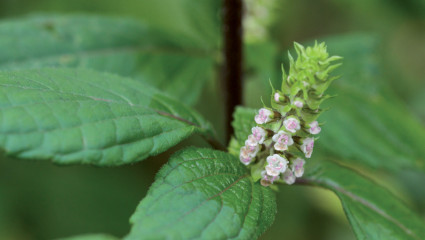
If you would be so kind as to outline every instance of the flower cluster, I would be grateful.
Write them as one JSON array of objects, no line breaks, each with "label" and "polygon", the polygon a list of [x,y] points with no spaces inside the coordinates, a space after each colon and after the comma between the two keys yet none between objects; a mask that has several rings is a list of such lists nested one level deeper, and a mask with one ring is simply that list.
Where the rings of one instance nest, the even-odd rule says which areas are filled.
[{"label": "flower cluster", "polygon": [[322,101],[330,97],[323,94],[329,85],[336,77],[329,78],[329,73],[341,64],[331,64],[331,62],[342,58],[335,56],[329,57],[324,44],[316,44],[312,47],[305,48],[299,44],[295,43],[295,47],[298,57],[296,61],[289,54],[290,67],[288,76],[283,70],[283,81],[281,90],[274,90],[271,99],[271,108],[265,107],[260,109],[254,119],[257,125],[252,128],[252,134],[248,136],[244,146],[240,150],[240,161],[246,165],[261,173],[261,184],[266,187],[277,181],[292,184],[304,174],[305,159],[311,158],[316,140],[315,135],[320,134],[321,128],[317,119],[322,110],[318,107]]}]

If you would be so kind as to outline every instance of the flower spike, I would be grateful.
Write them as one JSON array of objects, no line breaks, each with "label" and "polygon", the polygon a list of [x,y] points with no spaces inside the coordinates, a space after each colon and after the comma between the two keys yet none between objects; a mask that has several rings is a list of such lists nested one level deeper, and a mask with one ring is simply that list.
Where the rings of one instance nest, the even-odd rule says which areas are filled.
[{"label": "flower spike", "polygon": [[320,107],[321,103],[331,96],[323,94],[332,81],[339,77],[331,76],[331,72],[342,64],[333,62],[340,60],[340,56],[329,56],[325,44],[316,42],[313,47],[305,47],[298,43],[293,43],[298,56],[295,60],[288,52],[289,64],[289,71],[285,72],[282,65],[282,86],[280,90],[272,89],[271,108],[265,107],[260,109],[255,117],[256,126],[252,128],[252,134],[248,136],[244,146],[240,150],[240,159],[242,163],[250,167],[254,175],[262,175],[253,177],[260,180],[263,186],[268,186],[276,182],[285,183],[289,185],[295,183],[296,179],[303,176],[306,162],[304,158],[312,158],[315,140],[314,135],[318,135],[322,130],[317,119],[323,111]]}]

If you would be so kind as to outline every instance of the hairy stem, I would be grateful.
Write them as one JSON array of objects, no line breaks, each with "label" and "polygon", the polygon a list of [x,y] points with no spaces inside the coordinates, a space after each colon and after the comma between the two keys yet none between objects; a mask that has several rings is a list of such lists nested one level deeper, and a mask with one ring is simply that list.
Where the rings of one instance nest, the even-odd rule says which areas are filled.
[{"label": "hairy stem", "polygon": [[243,52],[242,38],[243,38],[242,20],[243,12],[243,0],[223,0],[223,20],[224,42],[224,62],[222,71],[223,77],[223,84],[222,82],[225,107],[225,128],[226,132],[225,136],[227,144],[233,132],[231,124],[233,112],[236,106],[242,104],[242,74]]}]

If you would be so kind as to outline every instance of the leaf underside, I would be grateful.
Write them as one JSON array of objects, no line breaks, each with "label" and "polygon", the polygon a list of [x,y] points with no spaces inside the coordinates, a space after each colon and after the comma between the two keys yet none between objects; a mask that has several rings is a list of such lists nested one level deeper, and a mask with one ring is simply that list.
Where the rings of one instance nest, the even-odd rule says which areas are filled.
[{"label": "leaf underside", "polygon": [[199,115],[183,105],[166,96],[157,90],[145,84],[118,76],[80,69],[42,69],[10,72],[0,72],[0,146],[8,155],[19,158],[44,160],[49,159],[57,163],[82,163],[100,165],[119,165],[134,162],[165,151],[193,133],[209,134],[210,130],[209,124],[202,119]]},{"label": "leaf underside", "polygon": [[125,239],[162,239],[166,238],[179,239],[255,239],[269,227],[273,221],[276,210],[275,196],[271,190],[253,182],[246,169],[237,159],[228,153],[207,149],[188,148],[179,152],[172,156],[168,164],[164,166],[158,174],[154,183],[146,196],[141,202],[130,221],[133,225],[131,232]]}]

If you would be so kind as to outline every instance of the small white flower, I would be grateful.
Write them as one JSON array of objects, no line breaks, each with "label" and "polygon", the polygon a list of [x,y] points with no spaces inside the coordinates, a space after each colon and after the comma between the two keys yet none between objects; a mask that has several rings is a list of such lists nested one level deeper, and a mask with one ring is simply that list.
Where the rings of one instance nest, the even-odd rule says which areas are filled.
[{"label": "small white flower", "polygon": [[[279,179],[279,175],[275,176],[271,176],[267,174],[267,171],[262,171],[261,173],[262,179],[263,180],[269,183],[273,183],[275,181]],[[263,181],[262,180],[262,185],[263,185]]]},{"label": "small white flower", "polygon": [[310,133],[315,135],[320,133],[321,129],[319,126],[318,122],[317,121],[313,121],[313,122],[309,124],[310,128],[309,131]]},{"label": "small white flower", "polygon": [[[247,145],[243,147],[242,147],[240,151],[240,158],[241,162],[247,165],[250,163],[252,159],[256,157],[256,155],[260,149],[261,148],[257,145],[253,146]],[[247,139],[246,143],[246,145],[248,141]]]},{"label": "small white flower", "polygon": [[305,160],[301,158],[298,158],[294,160],[292,164],[291,169],[296,177],[302,177],[302,176],[304,173],[304,168]]},{"label": "small white flower", "polygon": [[266,167],[267,174],[271,176],[278,176],[279,174],[284,172],[287,168],[288,161],[283,157],[277,154],[274,154],[274,155],[267,157],[267,160],[268,164]]},{"label": "small white flower", "polygon": [[273,176],[279,176],[280,172],[277,169],[270,165],[267,165],[265,168],[268,175]]},{"label": "small white flower", "polygon": [[248,165],[256,155],[260,149],[258,145],[256,146],[245,146],[240,149],[240,160],[243,164]]},{"label": "small white flower", "polygon": [[271,119],[273,114],[273,112],[267,109],[263,108],[262,107],[259,111],[259,113],[255,116],[255,120],[257,124],[263,124],[268,122],[272,120]]},{"label": "small white flower", "polygon": [[304,104],[303,103],[303,102],[299,100],[295,100],[297,101],[294,101],[294,105],[298,108],[302,108]]},{"label": "small white flower", "polygon": [[298,130],[300,129],[300,124],[299,120],[293,117],[290,117],[284,120],[284,125],[286,129],[290,132],[294,133]]},{"label": "small white flower", "polygon": [[249,165],[252,159],[249,157],[243,157],[241,154],[240,156],[240,161],[245,165]]},{"label": "small white flower", "polygon": [[272,137],[272,140],[277,143],[275,143],[274,148],[279,151],[284,151],[288,149],[288,145],[289,146],[293,144],[293,140],[290,134],[288,134],[281,130],[282,131],[280,131]]},{"label": "small white flower", "polygon": [[280,95],[277,91],[274,95],[274,98],[275,102],[280,102]]},{"label": "small white flower", "polygon": [[301,147],[301,149],[305,155],[306,158],[310,158],[312,154],[314,145],[314,138],[305,138]]},{"label": "small white flower", "polygon": [[258,145],[258,141],[256,140],[255,136],[251,134],[252,135],[249,135],[247,140],[245,141],[245,145],[248,146],[254,147]]},{"label": "small white flower", "polygon": [[243,164],[248,165],[251,161],[252,159],[250,155],[251,155],[251,151],[249,147],[245,146],[240,149],[240,160]]},{"label": "small white flower", "polygon": [[292,185],[295,182],[296,178],[292,172],[292,171],[288,169],[288,170],[283,173],[283,179],[288,185]]},{"label": "small white flower", "polygon": [[253,127],[252,130],[252,134],[255,140],[260,144],[262,144],[264,141],[267,134],[265,130],[263,128],[259,127]]},{"label": "small white flower", "polygon": [[244,147],[248,148],[249,154],[250,157],[254,158],[260,149],[260,146],[258,145],[254,146],[246,146]]}]

